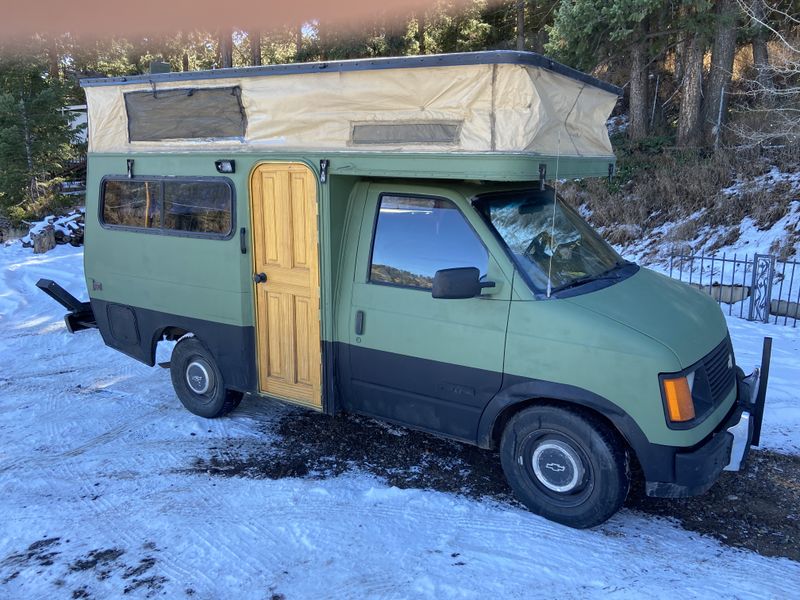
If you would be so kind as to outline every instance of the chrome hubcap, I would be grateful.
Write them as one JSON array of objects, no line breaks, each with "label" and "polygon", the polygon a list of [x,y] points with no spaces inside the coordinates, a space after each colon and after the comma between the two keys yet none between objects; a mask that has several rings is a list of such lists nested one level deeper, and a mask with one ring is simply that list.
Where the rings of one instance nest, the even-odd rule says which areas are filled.
[{"label": "chrome hubcap", "polygon": [[538,445],[532,455],[532,466],[534,474],[540,483],[551,491],[562,493],[569,493],[576,489],[583,479],[585,471],[581,460],[576,451],[567,444],[559,440],[549,440]]},{"label": "chrome hubcap", "polygon": [[186,373],[186,380],[188,385],[193,392],[197,394],[205,394],[209,389],[211,385],[211,378],[208,367],[200,361],[193,361],[187,366]]}]

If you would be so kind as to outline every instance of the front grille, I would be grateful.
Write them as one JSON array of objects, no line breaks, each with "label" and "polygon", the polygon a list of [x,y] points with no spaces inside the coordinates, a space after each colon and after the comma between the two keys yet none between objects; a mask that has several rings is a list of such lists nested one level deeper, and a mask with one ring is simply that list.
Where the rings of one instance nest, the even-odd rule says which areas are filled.
[{"label": "front grille", "polygon": [[718,346],[703,359],[703,365],[705,369],[711,393],[711,401],[714,406],[718,405],[730,391],[731,387],[735,384],[735,365],[733,359],[733,352],[730,337],[726,336],[722,343]]}]

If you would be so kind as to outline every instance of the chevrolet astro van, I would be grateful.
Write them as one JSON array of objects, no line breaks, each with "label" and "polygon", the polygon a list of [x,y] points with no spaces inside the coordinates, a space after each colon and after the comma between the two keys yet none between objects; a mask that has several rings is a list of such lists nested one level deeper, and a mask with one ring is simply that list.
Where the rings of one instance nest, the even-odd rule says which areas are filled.
[{"label": "chevrolet astro van", "polygon": [[553,189],[559,179],[610,175],[615,160],[604,124],[621,90],[533,53],[503,51],[404,58],[272,66],[83,80],[90,118],[85,240],[85,275],[91,301],[82,304],[51,280],[38,285],[70,309],[65,320],[70,331],[96,327],[107,345],[153,367],[159,340],[177,341],[168,364],[177,397],[190,412],[211,419],[234,410],[245,394],[275,398],[333,415],[342,411],[364,414],[500,452],[503,472],[518,498],[535,513],[577,528],[603,523],[623,505],[634,470],[641,473],[650,496],[682,497],[706,492],[724,469],[737,470],[760,431],[765,385],[757,370],[747,378],[737,364],[723,315],[710,296],[623,259]]}]

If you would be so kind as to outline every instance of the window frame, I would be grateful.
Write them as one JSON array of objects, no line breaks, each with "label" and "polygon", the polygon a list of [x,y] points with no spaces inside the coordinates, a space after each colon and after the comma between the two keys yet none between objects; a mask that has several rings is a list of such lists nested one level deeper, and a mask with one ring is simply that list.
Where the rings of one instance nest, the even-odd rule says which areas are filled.
[{"label": "window frame", "polygon": [[366,283],[388,287],[432,293],[432,288],[414,286],[388,282],[372,281],[371,275],[375,242],[377,237],[377,229],[381,206],[384,196],[406,198],[412,198],[444,201],[450,203],[463,219],[487,254],[487,272],[491,261],[492,255],[481,236],[456,201],[451,198],[430,194],[383,191],[378,194],[373,220],[369,254],[367,263],[366,276]]},{"label": "window frame", "polygon": [[[233,238],[236,230],[236,188],[231,178],[220,176],[181,176],[141,175],[130,177],[123,175],[106,175],[101,178],[100,184],[98,208],[98,221],[102,229],[176,237],[183,237],[216,240],[229,240]],[[226,234],[203,232],[194,232],[174,229],[170,229],[164,226],[165,194],[165,182],[186,183],[200,183],[209,182],[225,183],[230,191],[231,209],[231,216],[230,229]],[[143,227],[108,224],[104,221],[105,189],[108,181],[153,182],[159,182],[161,190],[161,227]]]}]

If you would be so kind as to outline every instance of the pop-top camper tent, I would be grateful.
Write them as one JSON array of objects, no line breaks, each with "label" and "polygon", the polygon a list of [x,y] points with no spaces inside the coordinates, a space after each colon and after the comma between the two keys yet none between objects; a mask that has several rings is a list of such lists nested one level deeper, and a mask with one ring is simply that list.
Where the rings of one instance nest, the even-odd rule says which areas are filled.
[{"label": "pop-top camper tent", "polygon": [[96,153],[112,153],[235,148],[241,150],[310,150],[375,152],[520,153],[531,155],[591,158],[598,165],[614,161],[605,123],[618,98],[620,89],[530,52],[494,51],[462,54],[298,64],[83,80],[89,107],[89,151]]}]

